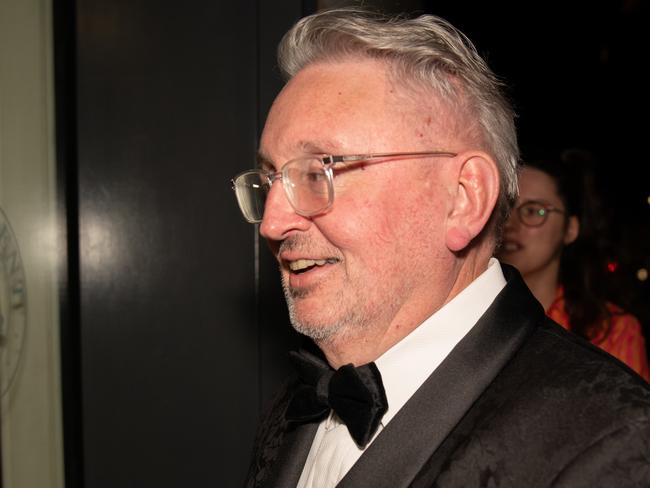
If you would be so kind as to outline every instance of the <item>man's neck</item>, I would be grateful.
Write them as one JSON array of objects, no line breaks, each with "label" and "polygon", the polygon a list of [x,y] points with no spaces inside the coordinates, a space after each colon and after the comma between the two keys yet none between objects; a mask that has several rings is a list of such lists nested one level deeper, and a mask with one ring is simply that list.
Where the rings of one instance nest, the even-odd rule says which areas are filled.
[{"label": "man's neck", "polygon": [[[330,365],[337,370],[341,365],[351,364],[358,366],[374,361],[412,332],[429,317],[464,289],[486,270],[489,259],[489,254],[485,257],[474,254],[471,258],[465,257],[456,260],[450,272],[444,275],[448,277],[445,289],[449,290],[442,296],[431,296],[432,285],[424,287],[418,294],[413,294],[408,302],[402,305],[392,318],[381,317],[382,323],[375,323],[371,328],[348,329],[325,341],[317,344],[325,355]],[[431,282],[437,281],[438,285],[442,287],[441,279],[432,277]]]},{"label": "man's neck", "polygon": [[329,364],[335,369],[347,364],[358,366],[372,362],[418,327],[433,311],[429,314],[423,313],[412,317],[408,323],[397,317],[392,321],[384,323],[374,323],[372,327],[353,330],[347,330],[340,333],[324,342],[317,342],[318,347],[323,351]]}]

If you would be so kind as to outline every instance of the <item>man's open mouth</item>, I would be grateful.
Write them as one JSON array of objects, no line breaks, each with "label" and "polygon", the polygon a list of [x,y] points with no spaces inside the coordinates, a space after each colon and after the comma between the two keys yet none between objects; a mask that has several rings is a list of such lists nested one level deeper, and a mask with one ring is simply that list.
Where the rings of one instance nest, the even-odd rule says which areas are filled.
[{"label": "man's open mouth", "polygon": [[337,260],[333,258],[326,259],[319,259],[315,260],[309,259],[300,259],[293,261],[289,261],[288,266],[292,273],[300,274],[308,271],[317,267],[323,266],[327,264],[333,264],[337,262]]}]

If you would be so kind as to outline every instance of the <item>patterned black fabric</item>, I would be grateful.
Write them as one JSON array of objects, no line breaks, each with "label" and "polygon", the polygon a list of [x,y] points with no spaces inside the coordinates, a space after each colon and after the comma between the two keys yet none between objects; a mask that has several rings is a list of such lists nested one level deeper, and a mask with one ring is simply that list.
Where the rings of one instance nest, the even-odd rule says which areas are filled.
[{"label": "patterned black fabric", "polygon": [[415,488],[436,487],[650,487],[650,389],[647,383],[621,363],[548,321],[540,326],[469,411],[422,468],[410,486]]},{"label": "patterned black fabric", "polygon": [[264,484],[277,458],[279,449],[283,441],[288,428],[288,422],[285,418],[286,409],[297,383],[297,378],[291,378],[285,382],[276,395],[268,410],[263,416],[257,431],[252,458],[247,479],[246,488],[269,486]]}]

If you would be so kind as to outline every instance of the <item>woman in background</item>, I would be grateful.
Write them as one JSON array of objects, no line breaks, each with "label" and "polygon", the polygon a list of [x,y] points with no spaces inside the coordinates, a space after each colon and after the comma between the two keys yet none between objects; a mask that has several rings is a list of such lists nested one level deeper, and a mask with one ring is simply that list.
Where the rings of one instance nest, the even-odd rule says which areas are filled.
[{"label": "woman in background", "polygon": [[522,170],[519,182],[520,195],[517,204],[505,226],[499,259],[514,266],[519,270],[530,289],[546,310],[547,315],[564,327],[585,338],[622,361],[642,376],[646,381],[650,381],[650,369],[641,325],[636,318],[605,298],[604,262],[601,258],[600,247],[602,236],[599,226],[603,219],[592,218],[599,210],[592,186],[593,181],[584,167],[578,167],[560,159],[548,159],[528,162]]}]

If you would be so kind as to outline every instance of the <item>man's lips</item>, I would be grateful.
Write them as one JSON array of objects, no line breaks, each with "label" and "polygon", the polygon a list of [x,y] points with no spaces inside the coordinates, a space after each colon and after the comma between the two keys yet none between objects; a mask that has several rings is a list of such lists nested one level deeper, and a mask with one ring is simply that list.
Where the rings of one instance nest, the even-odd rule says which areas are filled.
[{"label": "man's lips", "polygon": [[[341,261],[335,258],[319,258],[315,259],[309,258],[297,258],[284,260],[282,264],[286,274],[287,281],[285,282],[292,291],[301,290],[305,292],[309,290],[313,290],[324,284],[336,269],[335,265]],[[303,299],[307,295],[298,295]]]},{"label": "man's lips", "polygon": [[335,258],[318,259],[302,258],[297,259],[289,260],[284,260],[287,266],[292,273],[301,273],[309,270],[316,267],[320,267],[324,266],[328,264],[334,264],[339,261]]}]

